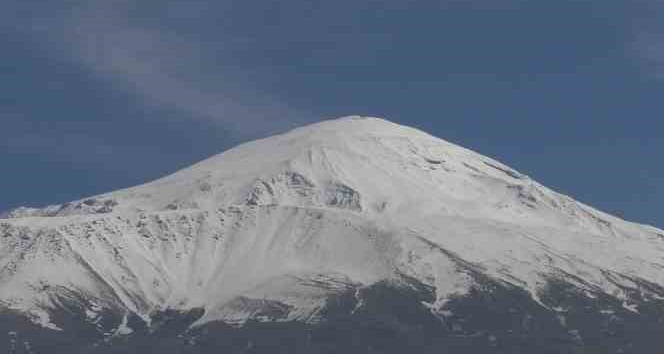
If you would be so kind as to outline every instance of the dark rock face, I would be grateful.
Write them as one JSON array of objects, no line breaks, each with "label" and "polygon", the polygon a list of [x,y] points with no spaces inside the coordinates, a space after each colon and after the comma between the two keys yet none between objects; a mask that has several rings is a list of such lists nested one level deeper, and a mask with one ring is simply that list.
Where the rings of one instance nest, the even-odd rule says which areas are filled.
[{"label": "dark rock face", "polygon": [[642,300],[636,305],[637,313],[625,308],[621,301],[606,295],[585,293],[568,283],[553,279],[540,296],[542,303],[535,302],[528,293],[519,288],[484,278],[467,295],[451,299],[441,310],[432,312],[426,304],[434,300],[434,290],[409,278],[400,283],[382,282],[366,288],[356,289],[329,297],[320,322],[313,324],[294,322],[249,322],[239,329],[217,321],[190,329],[190,325],[203,315],[203,310],[193,310],[188,313],[169,311],[154,315],[150,327],[137,317],[128,317],[127,324],[134,331],[129,334],[115,334],[114,330],[122,321],[123,315],[119,313],[103,313],[104,323],[92,324],[77,312],[77,305],[65,305],[53,314],[54,320],[64,331],[48,330],[35,325],[19,314],[8,312],[0,314],[0,346],[3,352],[15,354],[32,353],[64,354],[79,353],[152,353],[175,354],[242,353],[427,353],[484,354],[505,353],[596,354],[614,353],[657,354],[664,348],[664,300]]}]

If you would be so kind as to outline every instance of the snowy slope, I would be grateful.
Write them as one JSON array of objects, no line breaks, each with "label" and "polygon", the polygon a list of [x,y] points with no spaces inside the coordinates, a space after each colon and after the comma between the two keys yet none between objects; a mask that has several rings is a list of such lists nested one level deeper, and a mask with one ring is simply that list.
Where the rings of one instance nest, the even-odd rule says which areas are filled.
[{"label": "snowy slope", "polygon": [[606,214],[553,191],[497,161],[413,129],[376,118],[346,117],[299,128],[281,135],[244,144],[161,179],[140,186],[40,209],[20,208],[10,212],[0,222],[0,304],[28,312],[48,327],[48,312],[64,294],[81,294],[89,311],[112,307],[135,313],[150,322],[150,314],[163,309],[205,308],[201,322],[219,319],[240,324],[248,318],[274,317],[313,321],[329,295],[372,284],[378,281],[408,276],[435,287],[437,301],[430,305],[435,312],[451,295],[464,293],[474,284],[469,269],[526,289],[537,299],[539,289],[551,278],[563,278],[590,292],[600,291],[625,300],[625,307],[630,307],[628,292],[634,289],[646,297],[664,295],[641,284],[664,284],[664,230],[631,223]]}]

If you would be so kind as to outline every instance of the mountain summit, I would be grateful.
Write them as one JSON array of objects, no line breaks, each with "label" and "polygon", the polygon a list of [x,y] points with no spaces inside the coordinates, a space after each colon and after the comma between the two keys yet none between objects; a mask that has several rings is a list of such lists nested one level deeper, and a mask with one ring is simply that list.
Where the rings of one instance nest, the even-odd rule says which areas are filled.
[{"label": "mountain summit", "polygon": [[[336,321],[330,318],[383,318],[385,314],[377,309],[389,294],[428,322],[416,328],[439,325],[445,333],[482,336],[489,351],[509,342],[485,323],[472,322],[481,315],[468,313],[469,306],[506,309],[490,321],[527,322],[533,339],[535,328],[554,328],[574,346],[590,345],[578,328],[570,327],[577,307],[592,308],[598,322],[581,322],[599,328],[612,318],[646,327],[647,311],[664,298],[664,230],[631,223],[599,211],[553,191],[497,161],[414,129],[381,119],[354,116],[313,124],[279,135],[241,145],[171,175],[143,185],[44,208],[19,208],[6,213],[0,224],[0,306],[7,313],[41,326],[30,330],[60,332],[89,325],[91,339],[80,346],[114,342],[108,338],[131,337],[143,329],[153,334],[168,314],[192,318],[178,333],[190,335],[194,348],[202,335],[194,331],[220,322],[237,332],[260,323],[315,326]],[[521,300],[508,305],[490,302],[502,297]],[[390,321],[409,328],[402,318]]]}]

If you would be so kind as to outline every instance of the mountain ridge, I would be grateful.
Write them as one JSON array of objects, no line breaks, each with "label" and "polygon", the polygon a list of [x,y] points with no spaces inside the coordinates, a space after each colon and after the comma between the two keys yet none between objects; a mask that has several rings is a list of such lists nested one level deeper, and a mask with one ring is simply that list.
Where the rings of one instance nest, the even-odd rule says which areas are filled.
[{"label": "mountain ridge", "polygon": [[[120,318],[115,331],[126,332],[128,318],[135,315],[148,326],[164,311],[203,311],[191,328],[219,321],[241,326],[252,321],[314,323],[323,320],[331,299],[359,293],[381,282],[431,288],[434,296],[426,302],[428,311],[437,316],[444,316],[446,306],[459,297],[470,296],[481,283],[494,282],[523,290],[536,303],[554,312],[543,292],[552,281],[568,284],[589,298],[606,296],[620,302],[625,311],[638,313],[642,304],[664,298],[664,231],[648,226],[631,223],[599,211],[553,191],[499,162],[417,130],[380,119],[353,116],[298,128],[287,133],[244,144],[165,177],[146,184],[41,209],[17,209],[0,222],[0,301],[8,308],[22,313],[49,329],[63,329],[52,321],[53,310],[72,300],[90,322],[102,317]],[[358,311],[366,303],[359,294],[353,296]]]}]

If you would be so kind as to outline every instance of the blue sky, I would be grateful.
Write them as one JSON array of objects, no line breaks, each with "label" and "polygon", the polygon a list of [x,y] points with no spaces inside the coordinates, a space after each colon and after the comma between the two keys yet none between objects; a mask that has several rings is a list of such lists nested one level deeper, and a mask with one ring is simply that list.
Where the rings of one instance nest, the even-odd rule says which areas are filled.
[{"label": "blue sky", "polygon": [[655,17],[664,10],[664,3],[657,0],[613,1],[440,0],[384,1],[343,0],[323,2],[292,0],[284,2],[250,1],[8,1],[0,15],[0,172],[0,208],[61,202],[144,182],[169,173],[241,142],[323,119],[353,114],[379,116],[416,127],[498,159],[561,192],[628,219],[664,227],[664,117],[664,24]]}]

